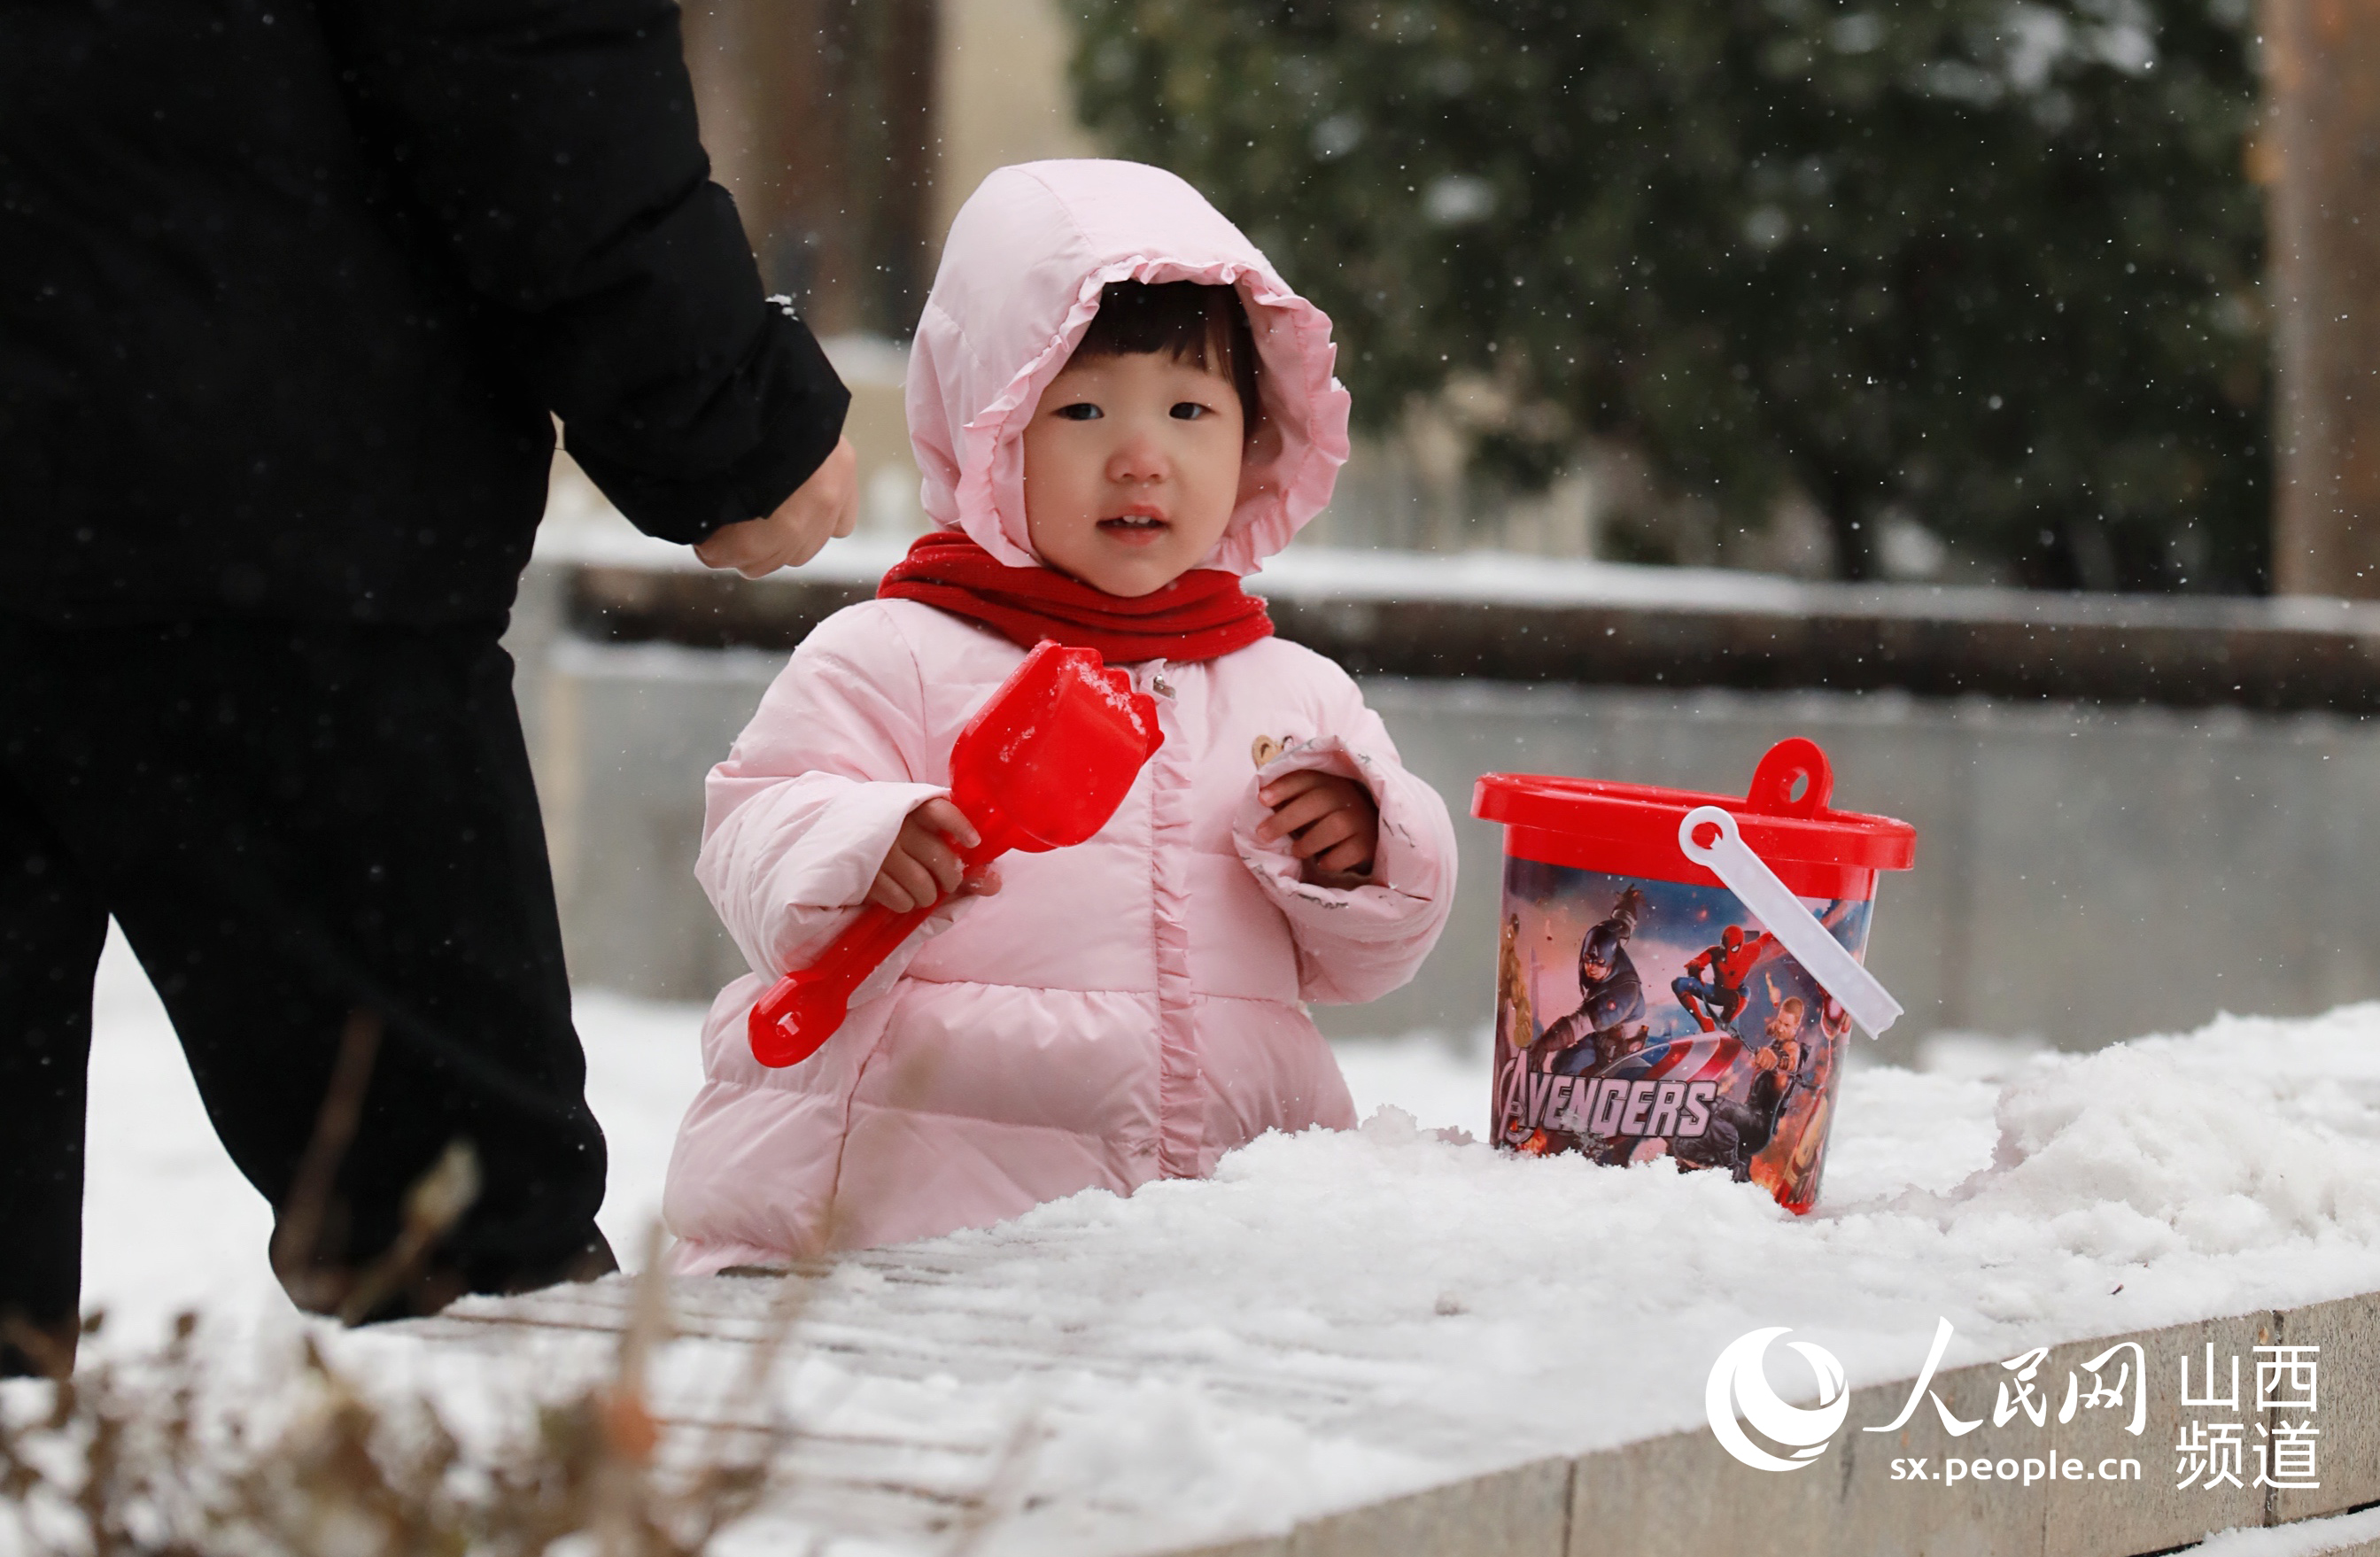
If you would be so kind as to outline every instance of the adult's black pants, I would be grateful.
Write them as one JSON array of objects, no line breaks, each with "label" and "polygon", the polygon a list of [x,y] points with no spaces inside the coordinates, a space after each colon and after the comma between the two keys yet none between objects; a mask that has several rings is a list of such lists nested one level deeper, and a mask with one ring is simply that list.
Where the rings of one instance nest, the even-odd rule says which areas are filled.
[{"label": "adult's black pants", "polygon": [[[281,1221],[271,1257],[293,1299],[357,1320],[426,1311],[466,1291],[515,1291],[612,1267],[594,1218],[604,1187],[605,1145],[587,1105],[542,831],[504,655],[492,628],[440,630],[236,621],[64,629],[0,616],[0,1320],[21,1344],[0,1349],[0,1370],[21,1371],[70,1354],[79,1305],[86,1084],[94,969],[113,915],[164,1001],[219,1138]],[[424,1183],[467,1193],[477,1190],[458,1221],[409,1192]]]}]

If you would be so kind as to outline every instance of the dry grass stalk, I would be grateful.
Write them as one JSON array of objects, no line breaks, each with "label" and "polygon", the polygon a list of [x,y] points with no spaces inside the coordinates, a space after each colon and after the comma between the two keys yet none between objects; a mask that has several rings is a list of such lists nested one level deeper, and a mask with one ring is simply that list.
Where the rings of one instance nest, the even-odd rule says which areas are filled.
[{"label": "dry grass stalk", "polygon": [[307,1150],[301,1158],[270,1248],[274,1273],[294,1302],[311,1312],[337,1312],[346,1295],[346,1277],[315,1263],[325,1240],[337,1172],[354,1140],[382,1034],[377,1016],[358,1010],[349,1016]]},{"label": "dry grass stalk", "polygon": [[[152,1356],[76,1362],[66,1344],[12,1319],[0,1334],[53,1376],[0,1405],[0,1557],[541,1557],[556,1541],[586,1537],[598,1557],[695,1557],[782,1489],[779,1471],[797,1433],[775,1398],[774,1381],[825,1265],[780,1273],[761,1332],[733,1388],[695,1421],[664,1421],[651,1405],[653,1361],[673,1336],[661,1231],[654,1228],[609,1377],[559,1402],[536,1405],[474,1450],[428,1393],[372,1392],[305,1336],[288,1385],[269,1394],[215,1380],[204,1363],[196,1315],[180,1315],[164,1347]],[[476,1153],[458,1140],[409,1190],[399,1238],[360,1272],[319,1258],[336,1238],[335,1174],[354,1139],[382,1034],[376,1018],[358,1012],[346,1028],[318,1122],[272,1244],[273,1270],[298,1306],[356,1323],[407,1289],[476,1199],[481,1184]],[[964,1557],[1021,1502],[1039,1423],[1027,1412],[997,1452],[984,1491],[966,1501],[948,1551]],[[40,1388],[49,1390],[44,1410],[16,1411]],[[688,1440],[685,1454],[664,1455],[671,1430]]]},{"label": "dry grass stalk", "polygon": [[804,1282],[789,1277],[763,1339],[729,1403],[686,1458],[662,1455],[664,1427],[650,1402],[653,1358],[670,1336],[666,1280],[653,1247],[637,1286],[635,1311],[607,1379],[557,1402],[537,1405],[474,1448],[428,1393],[370,1391],[307,1336],[286,1387],[262,1393],[212,1377],[203,1359],[196,1317],[180,1317],[165,1347],[149,1357],[90,1359],[74,1377],[26,1389],[0,1417],[0,1550],[33,1557],[535,1557],[568,1536],[589,1538],[601,1557],[695,1557],[769,1497],[794,1429],[773,1406],[772,1373],[802,1309]]}]

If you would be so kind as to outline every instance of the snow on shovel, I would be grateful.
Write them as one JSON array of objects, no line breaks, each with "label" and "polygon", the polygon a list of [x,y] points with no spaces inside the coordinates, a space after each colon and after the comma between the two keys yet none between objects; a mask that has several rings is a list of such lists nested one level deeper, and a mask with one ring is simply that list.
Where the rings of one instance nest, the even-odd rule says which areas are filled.
[{"label": "snow on shovel", "polygon": [[[1152,699],[1133,690],[1124,672],[1106,669],[1099,652],[1045,641],[1034,649],[963,729],[952,749],[952,800],[978,829],[981,842],[960,857],[969,874],[1009,849],[1040,852],[1084,843],[1105,826],[1163,738]],[[931,914],[939,900],[900,914],[870,903],[810,967],[788,973],[754,1005],[747,1032],[755,1058],[766,1067],[789,1067],[814,1053],[844,1023],[853,992]]]}]

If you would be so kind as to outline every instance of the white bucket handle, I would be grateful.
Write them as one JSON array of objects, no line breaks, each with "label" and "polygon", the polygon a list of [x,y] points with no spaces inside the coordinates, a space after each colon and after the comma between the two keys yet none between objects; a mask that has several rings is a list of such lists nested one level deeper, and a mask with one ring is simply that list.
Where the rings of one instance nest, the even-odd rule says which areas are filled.
[{"label": "white bucket handle", "polygon": [[[1812,977],[1872,1035],[1883,1033],[1902,1014],[1903,1008],[1810,911],[1742,838],[1734,814],[1718,806],[1702,806],[1690,810],[1680,823],[1679,843],[1687,858],[1715,874]],[[1706,824],[1716,827],[1719,836],[1708,846],[1697,843],[1695,833]]]}]

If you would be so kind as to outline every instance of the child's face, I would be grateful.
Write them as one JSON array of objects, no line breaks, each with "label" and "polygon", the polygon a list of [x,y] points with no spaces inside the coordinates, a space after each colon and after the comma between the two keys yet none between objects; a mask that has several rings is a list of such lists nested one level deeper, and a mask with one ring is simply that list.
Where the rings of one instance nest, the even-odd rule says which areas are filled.
[{"label": "child's face", "polygon": [[1137,598],[1161,588],[1203,561],[1222,536],[1237,503],[1245,431],[1239,398],[1229,377],[1160,353],[1099,357],[1070,362],[1045,389],[1023,439],[1027,527],[1035,549],[1046,563],[1111,595]]}]

